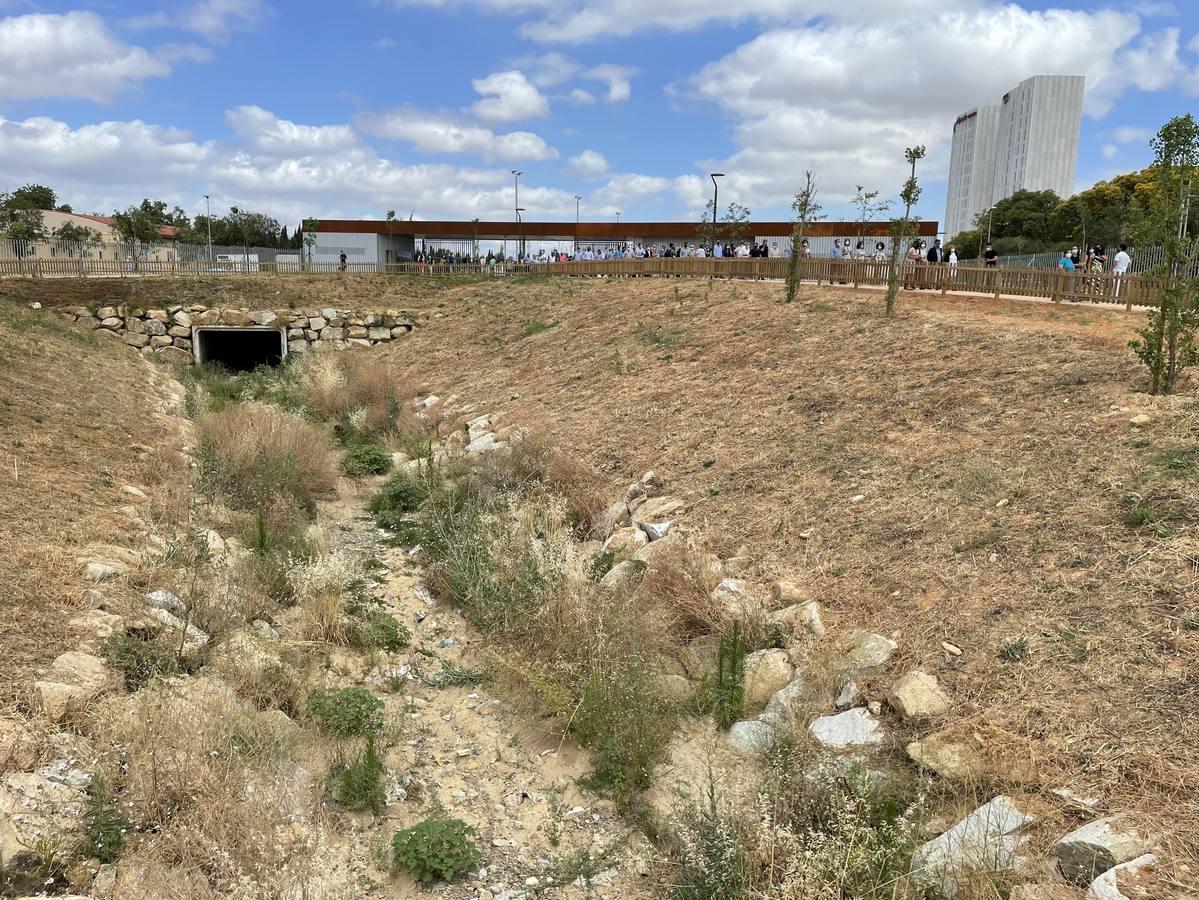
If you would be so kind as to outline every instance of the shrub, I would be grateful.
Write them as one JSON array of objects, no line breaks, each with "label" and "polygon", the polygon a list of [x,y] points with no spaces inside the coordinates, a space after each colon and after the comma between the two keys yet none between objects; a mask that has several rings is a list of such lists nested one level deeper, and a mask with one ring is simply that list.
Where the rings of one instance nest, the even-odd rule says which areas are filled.
[{"label": "shrub", "polygon": [[711,597],[719,578],[709,560],[681,543],[656,556],[638,588],[638,596],[646,606],[658,609],[671,620],[672,630],[682,640],[705,634],[719,633],[725,629],[726,611]]},{"label": "shrub", "polygon": [[342,457],[342,470],[347,476],[354,477],[384,474],[390,470],[392,465],[391,455],[382,447],[372,444],[353,444]]},{"label": "shrub", "polygon": [[386,793],[383,782],[385,768],[377,752],[373,735],[368,735],[365,746],[352,760],[335,762],[332,776],[334,801],[349,810],[379,812],[386,806]]},{"label": "shrub", "polygon": [[361,579],[360,568],[356,560],[345,554],[335,552],[316,557],[306,562],[294,563],[288,571],[288,581],[301,610],[300,633],[305,640],[342,644],[349,643],[353,635],[353,620],[346,612],[346,596],[351,586]]},{"label": "shrub", "polygon": [[340,689],[316,689],[309,696],[306,708],[307,714],[329,733],[342,737],[371,735],[382,730],[384,702],[374,697],[366,688],[353,687]]},{"label": "shrub", "polygon": [[476,830],[459,819],[428,818],[414,826],[397,832],[392,839],[393,858],[396,866],[407,871],[420,882],[451,881],[470,870],[482,857],[474,840]]},{"label": "shrub", "polygon": [[277,504],[279,498],[290,498],[301,510],[314,510],[316,498],[333,490],[337,480],[330,461],[329,441],[322,430],[296,415],[259,403],[249,403],[202,417],[199,421],[201,482],[205,489],[224,498],[232,507],[257,513]]},{"label": "shrub", "polygon": [[718,810],[714,784],[709,779],[707,804],[694,818],[679,823],[677,828],[679,865],[674,896],[677,900],[738,900],[743,897],[746,884],[746,857],[741,838],[734,825],[721,816]]},{"label": "shrub", "polygon": [[131,822],[122,814],[112,793],[108,788],[102,775],[95,773],[88,786],[83,815],[84,833],[80,852],[83,858],[95,858],[105,864],[114,862],[120,857],[133,827]]},{"label": "shrub", "polygon": [[368,501],[368,509],[374,516],[378,525],[389,530],[399,530],[406,521],[405,517],[419,508],[430,492],[422,480],[406,471],[398,471],[392,475],[379,491]]},{"label": "shrub", "polygon": [[358,615],[352,629],[351,642],[356,646],[365,650],[375,649],[393,652],[408,646],[411,640],[411,631],[393,616],[378,609],[367,609]]},{"label": "shrub", "polygon": [[297,375],[297,385],[306,408],[321,419],[335,423],[339,434],[346,440],[378,437],[388,432],[410,426],[415,421],[412,403],[413,391],[397,379],[383,362],[351,353],[336,357],[311,354],[301,363]]},{"label": "shrub", "polygon": [[723,729],[727,729],[740,718],[744,707],[744,666],[746,654],[746,647],[742,637],[739,622],[734,622],[732,633],[729,637],[721,637],[718,650],[716,680],[712,687],[712,712],[717,725]]},{"label": "shrub", "polygon": [[128,691],[136,691],[155,678],[171,676],[179,672],[179,660],[173,651],[156,643],[122,633],[114,633],[106,642],[103,649],[104,658],[116,668],[123,672],[125,686]]}]

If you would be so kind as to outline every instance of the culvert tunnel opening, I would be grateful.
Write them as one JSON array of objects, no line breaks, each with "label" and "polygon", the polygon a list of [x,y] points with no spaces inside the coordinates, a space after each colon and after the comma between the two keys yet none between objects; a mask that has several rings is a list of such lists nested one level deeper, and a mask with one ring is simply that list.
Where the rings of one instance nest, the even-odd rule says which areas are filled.
[{"label": "culvert tunnel opening", "polygon": [[288,352],[283,330],[270,328],[197,327],[194,332],[195,357],[197,364],[219,365],[232,372],[250,371],[261,366],[278,366]]}]

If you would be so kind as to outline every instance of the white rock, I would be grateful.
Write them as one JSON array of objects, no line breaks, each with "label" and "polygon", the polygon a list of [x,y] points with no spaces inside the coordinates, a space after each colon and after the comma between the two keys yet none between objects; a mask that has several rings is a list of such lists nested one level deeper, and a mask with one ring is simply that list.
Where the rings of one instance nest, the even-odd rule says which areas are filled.
[{"label": "white rock", "polygon": [[898,646],[894,641],[884,636],[862,630],[857,630],[850,634],[850,643],[841,660],[841,669],[852,672],[871,672],[881,669],[889,660]]},{"label": "white rock", "polygon": [[943,834],[921,846],[912,857],[912,878],[915,883],[926,890],[939,890],[951,897],[956,896],[962,879],[972,873],[982,871],[998,873],[1011,870],[1018,865],[1018,852],[1027,840],[1024,830],[1034,819],[1020,811],[1008,797],[1000,795],[975,810]]},{"label": "white rock", "polygon": [[174,594],[168,591],[159,589],[145,595],[145,602],[148,607],[165,610],[173,615],[182,617],[187,615],[187,608],[183,601]]},{"label": "white rock", "polygon": [[1120,826],[1115,817],[1107,817],[1086,824],[1060,839],[1055,845],[1053,854],[1064,877],[1076,885],[1088,885],[1101,873],[1146,854],[1150,849],[1149,843],[1133,829]]},{"label": "white rock", "polygon": [[846,709],[853,706],[857,702],[860,697],[860,689],[856,681],[849,680],[842,688],[835,701],[835,708],[840,709]]},{"label": "white rock", "polygon": [[728,734],[729,742],[738,750],[748,753],[759,753],[769,749],[774,739],[774,729],[766,722],[755,720],[745,720],[734,723],[730,728]]},{"label": "white rock", "polygon": [[748,595],[742,582],[732,578],[723,578],[714,589],[711,596],[714,603],[721,608],[730,618],[742,619],[751,617],[756,610],[757,605]]},{"label": "white rock", "polygon": [[905,720],[919,719],[940,716],[948,712],[950,707],[949,699],[941,688],[936,677],[921,671],[916,671],[907,674],[894,683],[888,696],[888,700],[893,709]]},{"label": "white rock", "polygon": [[205,534],[205,538],[208,554],[210,558],[216,558],[223,557],[226,553],[226,543],[222,537],[217,531],[209,529]]},{"label": "white rock", "polygon": [[645,522],[654,522],[664,520],[683,509],[686,504],[678,498],[666,496],[649,499],[635,510],[632,515],[632,520],[634,524],[640,525]]},{"label": "white rock", "polygon": [[646,546],[649,542],[649,538],[640,528],[632,527],[619,528],[610,535],[603,545],[602,550],[612,552],[615,559],[622,560],[630,558],[642,547]]},{"label": "white rock", "polygon": [[643,522],[639,523],[641,528],[646,534],[651,542],[662,539],[668,534],[674,523],[670,520],[659,523]]},{"label": "white rock", "polygon": [[1144,870],[1153,868],[1158,861],[1152,853],[1141,856],[1108,870],[1096,878],[1087,891],[1086,900],[1144,900],[1155,895],[1146,893],[1135,888],[1138,882],[1144,882],[1148,874]]},{"label": "white rock", "polygon": [[144,502],[148,500],[148,496],[144,491],[137,487],[132,485],[125,485],[121,487],[121,492],[135,501],[133,502]]},{"label": "white rock", "polygon": [[880,723],[866,709],[856,708],[834,715],[819,717],[809,725],[809,731],[816,741],[826,748],[839,749],[880,743],[885,738]]},{"label": "white rock", "polygon": [[95,557],[87,561],[84,566],[83,575],[85,580],[96,583],[110,580],[128,574],[129,568],[126,564],[105,558]]},{"label": "white rock", "polygon": [[813,693],[800,672],[795,672],[789,683],[780,689],[770,698],[760,719],[778,727],[789,726],[802,710],[804,703],[812,699]]},{"label": "white rock", "polygon": [[746,656],[744,662],[744,699],[747,707],[758,708],[767,703],[774,694],[784,688],[791,682],[794,672],[786,651],[779,649],[767,649],[753,652]]},{"label": "white rock", "polygon": [[599,581],[601,587],[616,593],[628,593],[635,589],[640,582],[648,568],[648,564],[640,560],[628,559],[615,564]]},{"label": "white rock", "polygon": [[807,601],[788,606],[770,613],[767,617],[768,622],[774,623],[794,635],[805,631],[817,636],[821,635],[825,632],[819,604],[815,601]]},{"label": "white rock", "polygon": [[486,432],[472,438],[465,448],[465,452],[470,455],[478,455],[496,449],[499,442],[495,434],[490,432]]},{"label": "white rock", "polygon": [[595,517],[590,535],[597,540],[606,540],[615,529],[628,523],[629,511],[626,503],[622,500],[613,504]]},{"label": "white rock", "polygon": [[16,876],[33,874],[44,864],[43,848],[71,846],[82,824],[85,794],[67,785],[51,781],[37,774],[17,772],[6,775],[0,783],[0,853],[6,872]]},{"label": "white rock", "polygon": [[186,627],[186,635],[183,648],[188,651],[198,650],[207,644],[209,639],[207,634],[191,624],[187,624],[181,619],[164,609],[156,608],[151,608],[147,611],[149,616],[175,632],[182,632]]},{"label": "white rock", "polygon": [[1128,421],[1135,427],[1142,427],[1152,423],[1152,417],[1143,413],[1133,417]]}]

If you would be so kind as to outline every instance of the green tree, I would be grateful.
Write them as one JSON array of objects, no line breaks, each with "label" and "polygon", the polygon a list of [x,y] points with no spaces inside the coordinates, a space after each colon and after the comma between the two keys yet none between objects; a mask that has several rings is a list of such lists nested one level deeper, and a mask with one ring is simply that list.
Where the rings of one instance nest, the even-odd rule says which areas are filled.
[{"label": "green tree", "polygon": [[77,225],[71,222],[66,222],[52,231],[51,236],[56,240],[69,243],[77,243],[83,245],[98,245],[103,240],[99,231],[90,227]]},{"label": "green tree", "polygon": [[888,284],[885,302],[885,313],[888,317],[894,314],[898,290],[898,281],[897,277],[899,257],[902,246],[907,242],[913,221],[911,214],[912,207],[917,203],[922,191],[917,180],[916,171],[917,162],[925,157],[927,148],[920,146],[905,149],[905,158],[910,166],[910,174],[900,193],[900,199],[905,205],[903,218],[892,219],[892,244],[888,275]]},{"label": "green tree", "polygon": [[0,232],[12,240],[30,242],[46,239],[43,210],[54,210],[56,198],[54,191],[49,187],[33,184],[27,184],[10,193],[0,193]]},{"label": "green tree", "polygon": [[[1149,195],[1142,232],[1146,238],[1156,238],[1165,248],[1165,268],[1172,279],[1194,263],[1199,245],[1187,232],[1184,224],[1188,201],[1199,169],[1199,122],[1189,114],[1168,120],[1150,143],[1154,151],[1154,165],[1160,177],[1160,189]],[[1152,393],[1172,393],[1183,370],[1196,362],[1195,331],[1199,324],[1199,282],[1192,280],[1171,285],[1162,295],[1158,308],[1149,314],[1149,321],[1138,331],[1140,338],[1129,343],[1150,371]]]},{"label": "green tree", "polygon": [[786,302],[792,303],[798,294],[803,274],[802,248],[808,225],[823,218],[822,207],[817,200],[817,189],[815,175],[809,170],[804,173],[805,177],[804,186],[794,197],[792,207],[796,216],[792,234],[792,245],[787,278]]},{"label": "green tree", "polygon": [[38,210],[54,210],[58,199],[53,189],[47,186],[29,183],[12,192],[6,204],[13,209]]},{"label": "green tree", "polygon": [[317,237],[319,229],[319,219],[309,217],[303,220],[303,243],[306,251],[307,261],[311,265],[313,255],[317,242]]},{"label": "green tree", "polygon": [[879,200],[880,191],[866,191],[863,185],[857,185],[853,203],[858,212],[857,219],[857,240],[862,241],[864,237],[867,223],[874,221],[879,216],[890,209],[890,200]]}]

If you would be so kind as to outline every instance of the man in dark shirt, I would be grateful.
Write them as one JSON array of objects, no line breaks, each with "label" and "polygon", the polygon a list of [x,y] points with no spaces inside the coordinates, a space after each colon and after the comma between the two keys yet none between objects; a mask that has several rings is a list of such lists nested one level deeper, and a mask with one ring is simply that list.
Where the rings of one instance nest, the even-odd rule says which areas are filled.
[{"label": "man in dark shirt", "polygon": [[983,255],[984,261],[984,266],[988,268],[993,268],[997,267],[999,254],[993,248],[991,244],[987,244],[986,249]]}]

